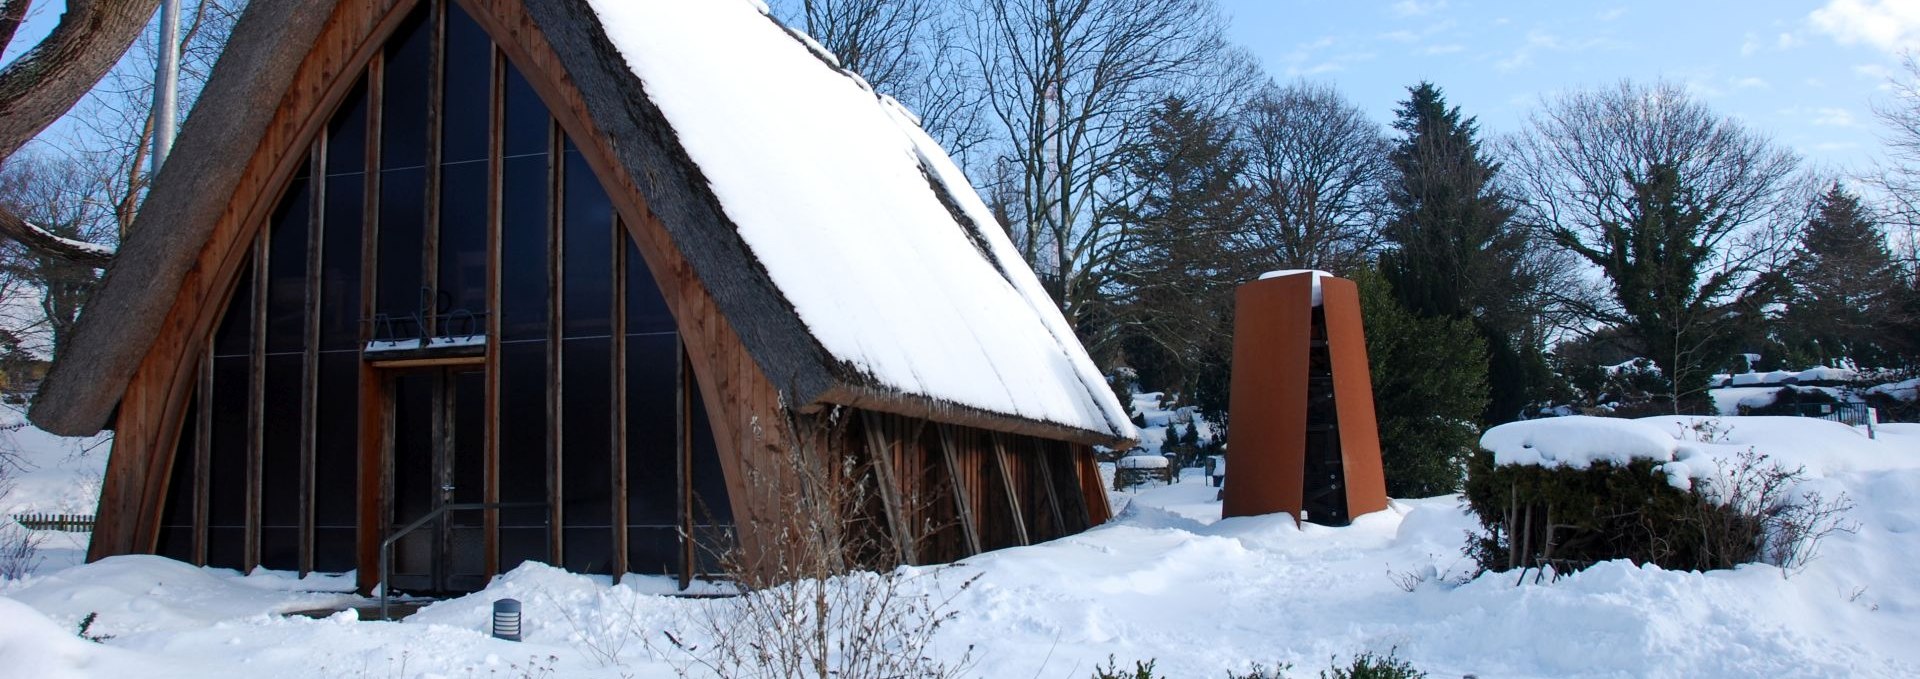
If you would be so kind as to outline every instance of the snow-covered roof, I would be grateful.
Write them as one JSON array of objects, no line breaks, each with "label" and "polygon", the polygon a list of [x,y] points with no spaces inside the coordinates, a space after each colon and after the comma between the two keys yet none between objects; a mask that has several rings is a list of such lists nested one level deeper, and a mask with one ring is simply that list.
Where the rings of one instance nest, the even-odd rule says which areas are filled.
[{"label": "snow-covered roof", "polygon": [[826,353],[880,387],[974,409],[1130,439],[1138,436],[1068,324],[959,169],[906,110],[831,63],[831,56],[790,33],[749,1],[589,0],[610,39],[707,183],[742,242]]}]

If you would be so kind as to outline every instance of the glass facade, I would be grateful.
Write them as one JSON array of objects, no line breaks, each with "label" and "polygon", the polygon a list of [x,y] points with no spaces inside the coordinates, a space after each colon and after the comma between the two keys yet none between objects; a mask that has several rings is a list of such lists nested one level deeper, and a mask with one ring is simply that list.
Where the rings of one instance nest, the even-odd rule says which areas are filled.
[{"label": "glass facade", "polygon": [[[665,302],[597,178],[521,72],[505,59],[479,24],[451,3],[427,2],[396,29],[378,55],[383,67],[358,77],[260,228],[207,349],[211,373],[187,414],[162,523],[160,551],[175,558],[228,567],[340,572],[357,567],[363,478],[389,478],[379,537],[445,506],[497,501],[530,505],[501,508],[491,535],[480,511],[456,509],[395,547],[395,585],[424,591],[479,587],[491,560],[501,572],[532,559],[583,572],[677,573],[688,554],[712,552],[720,545],[687,545],[683,533],[719,540],[731,535],[731,517],[713,439]],[[392,360],[380,341],[411,341],[406,360]],[[384,460],[382,470],[360,469],[362,460]],[[621,529],[628,549],[615,555]]]}]

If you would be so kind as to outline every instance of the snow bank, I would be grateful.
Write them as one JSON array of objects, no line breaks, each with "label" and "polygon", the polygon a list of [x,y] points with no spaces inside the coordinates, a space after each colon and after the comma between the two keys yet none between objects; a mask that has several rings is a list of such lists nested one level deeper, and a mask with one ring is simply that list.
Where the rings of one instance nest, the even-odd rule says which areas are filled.
[{"label": "snow bank", "polygon": [[1162,455],[1152,454],[1142,454],[1140,455],[1130,455],[1119,458],[1116,462],[1117,467],[1124,469],[1165,469],[1169,464],[1168,459]]},{"label": "snow bank", "polygon": [[[884,386],[984,410],[1132,438],[1136,432],[1068,325],[957,167],[903,112],[871,91],[863,81],[832,66],[746,1],[590,0],[604,27],[705,178],[748,248],[823,347]],[[960,224],[935,187],[945,187],[974,228]]]},{"label": "snow bank", "polygon": [[1691,488],[1691,479],[1707,477],[1715,467],[1692,446],[1683,445],[1672,435],[1656,426],[1639,421],[1585,416],[1573,416],[1513,422],[1487,430],[1480,440],[1481,447],[1493,453],[1496,465],[1523,465],[1585,469],[1598,461],[1623,467],[1637,458],[1661,463],[1656,468],[1665,473],[1670,484],[1682,489]]},{"label": "snow bank", "polygon": [[1920,377],[1887,384],[1878,385],[1867,390],[1870,394],[1882,394],[1900,401],[1912,402],[1920,398]]},{"label": "snow bank", "polygon": [[[223,620],[322,608],[359,599],[350,593],[301,591],[285,584],[286,578],[271,576],[244,578],[232,570],[197,567],[157,556],[133,555],[114,557],[10,584],[1,594],[32,607],[70,627],[89,614],[97,614],[94,633],[121,634],[159,630],[193,629]],[[337,589],[337,579],[324,579],[314,584],[327,589]]]},{"label": "snow bank", "polygon": [[[1789,417],[1696,418],[1656,416],[1604,435],[1658,450],[1657,434],[1713,457],[1754,447],[1787,464],[1806,465],[1810,483],[1851,496],[1859,531],[1830,537],[1807,569],[1790,577],[1765,564],[1700,574],[1610,562],[1540,585],[1501,572],[1475,577],[1460,551],[1463,533],[1477,528],[1455,496],[1398,501],[1343,528],[1301,525],[1282,515],[1221,519],[1216,492],[1187,469],[1182,482],[1131,493],[1117,521],[1073,537],[971,557],[950,569],[906,568],[909,595],[926,594],[956,613],[934,639],[933,655],[950,661],[971,650],[971,677],[1085,677],[1111,654],[1121,663],[1152,658],[1166,677],[1218,677],[1259,664],[1291,663],[1294,676],[1312,676],[1332,659],[1390,649],[1433,677],[1920,677],[1920,580],[1912,576],[1920,549],[1920,425],[1884,425],[1876,441],[1840,423]],[[273,616],[295,596],[233,573],[144,558],[103,562],[37,580],[33,602],[13,600],[24,586],[0,590],[0,677],[453,677],[532,676],[672,678],[689,665],[664,634],[703,646],[716,642],[696,629],[700,615],[725,614],[731,599],[688,600],[657,596],[658,580],[629,578],[621,584],[530,563],[501,576],[482,592],[432,605],[404,623],[357,622],[350,613],[319,620]],[[486,637],[491,601],[508,596],[525,604],[528,641],[515,644]],[[72,636],[75,615],[99,607],[106,644],[83,643]],[[143,628],[122,622],[135,612],[172,622]],[[1571,447],[1548,441],[1534,445],[1559,455]]]}]

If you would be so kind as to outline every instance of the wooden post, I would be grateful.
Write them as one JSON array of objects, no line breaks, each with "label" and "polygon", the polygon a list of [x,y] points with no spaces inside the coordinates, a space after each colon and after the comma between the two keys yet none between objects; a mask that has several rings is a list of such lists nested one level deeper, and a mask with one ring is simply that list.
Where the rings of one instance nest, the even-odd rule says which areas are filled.
[{"label": "wooden post", "polygon": [[445,28],[447,2],[433,2],[430,11],[430,39],[424,160],[425,192],[423,221],[421,303],[423,341],[438,335],[438,261],[442,182],[441,160],[444,99],[443,85],[444,81],[446,32]]},{"label": "wooden post", "polygon": [[973,511],[973,502],[958,459],[958,449],[954,426],[942,423],[937,425],[937,430],[945,472],[948,476],[959,516],[967,551],[963,556],[972,556],[983,551],[976,518]]},{"label": "wooden post", "polygon": [[613,574],[616,583],[629,569],[628,549],[629,537],[628,497],[629,490],[627,460],[628,453],[627,388],[627,285],[625,232],[616,212],[610,223],[610,245],[612,249],[611,341],[610,418],[610,470],[612,489],[611,521],[613,533]]},{"label": "wooden post", "polygon": [[[500,429],[502,390],[501,366],[502,292],[502,276],[504,161],[504,100],[506,65],[504,54],[495,46],[490,77],[487,199],[486,203],[487,217],[486,347],[484,377],[484,503],[500,503]],[[500,520],[498,508],[483,510],[484,555],[483,573],[488,579],[499,572]]]},{"label": "wooden post", "polygon": [[264,435],[266,325],[268,286],[270,278],[269,246],[272,230],[268,224],[262,226],[254,243],[254,273],[252,305],[246,462],[245,499],[245,529],[242,570],[251,571],[259,564],[261,549]]},{"label": "wooden post", "polygon": [[909,523],[902,501],[898,477],[894,468],[893,441],[887,434],[885,417],[870,411],[862,411],[869,455],[880,491],[881,498],[895,545],[904,563],[919,564],[916,553],[916,532]]},{"label": "wooden post", "polygon": [[1004,490],[1007,504],[1011,514],[1017,542],[1022,546],[1031,544],[1019,497],[1010,472],[1005,443],[1005,435],[1000,432],[992,432],[990,436],[993,453],[993,461]]},{"label": "wooden post", "polygon": [[[384,540],[389,514],[386,508],[386,475],[384,401],[378,371],[362,360],[358,373],[359,401],[357,455],[356,549],[357,589],[369,593],[377,583],[379,545]],[[379,204],[382,162],[380,141],[383,127],[384,88],[384,50],[375,50],[367,65],[367,118],[361,249],[362,262],[357,343],[362,349],[371,338],[378,265]]]},{"label": "wooden post", "polygon": [[196,566],[205,566],[207,561],[209,509],[209,483],[211,467],[213,369],[214,361],[213,341],[209,336],[200,355],[200,364],[197,374],[195,433],[193,457],[194,491],[192,517],[193,530],[191,560]]},{"label": "wooden post", "polygon": [[549,281],[547,357],[548,363],[546,403],[547,407],[547,475],[549,514],[549,563],[564,566],[564,534],[563,429],[563,342],[564,264],[564,132],[557,121],[550,119],[548,155],[548,265]]},{"label": "wooden post", "polygon": [[324,228],[325,219],[328,130],[323,127],[310,146],[310,194],[303,318],[303,348],[301,386],[301,416],[299,438],[298,541],[298,572],[302,577],[313,570],[314,558],[318,388]]}]

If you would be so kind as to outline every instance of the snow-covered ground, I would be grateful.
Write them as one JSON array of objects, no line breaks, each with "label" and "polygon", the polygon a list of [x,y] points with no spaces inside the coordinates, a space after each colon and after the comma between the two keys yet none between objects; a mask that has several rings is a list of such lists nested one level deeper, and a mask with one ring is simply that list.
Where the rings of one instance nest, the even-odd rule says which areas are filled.
[{"label": "snow-covered ground", "polygon": [[[1721,418],[1701,427],[1693,420],[1653,418],[1641,422],[1709,452],[1755,447],[1793,465],[1806,465],[1815,486],[1849,493],[1859,532],[1833,536],[1809,568],[1790,577],[1765,564],[1711,573],[1674,572],[1613,561],[1545,584],[1497,573],[1469,579],[1472,563],[1459,555],[1464,533],[1475,526],[1453,496],[1400,502],[1344,528],[1300,527],[1280,516],[1220,520],[1214,493],[1190,469],[1182,482],[1124,495],[1120,517],[1106,526],[1049,543],[980,555],[949,568],[908,569],[914,587],[949,595],[956,617],[939,632],[934,652],[951,659],[972,648],[974,677],[1084,677],[1107,658],[1154,659],[1167,677],[1219,677],[1254,663],[1292,663],[1294,676],[1313,676],[1334,657],[1393,650],[1435,677],[1573,677],[1920,676],[1920,583],[1911,566],[1920,559],[1920,425],[1883,425],[1876,441],[1845,425],[1800,418]],[[121,557],[0,586],[0,676],[365,676],[402,677],[534,676],[673,677],[688,661],[662,633],[703,645],[698,619],[733,605],[729,599],[693,600],[658,596],[659,582],[641,579],[621,585],[531,564],[501,577],[482,593],[434,604],[402,623],[359,622],[349,613],[319,620],[280,614],[342,601],[338,582],[195,568],[154,557]],[[526,603],[527,642],[515,644],[486,636],[490,602],[504,596]],[[112,636],[99,645],[76,637],[76,625],[88,613],[99,614],[89,634]]]}]

